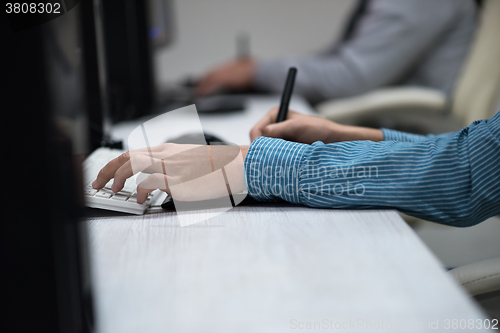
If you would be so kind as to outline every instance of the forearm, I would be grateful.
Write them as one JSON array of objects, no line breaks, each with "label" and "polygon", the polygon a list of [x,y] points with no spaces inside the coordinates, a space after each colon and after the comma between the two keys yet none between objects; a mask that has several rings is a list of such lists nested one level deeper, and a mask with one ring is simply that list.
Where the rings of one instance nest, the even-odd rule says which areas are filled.
[{"label": "forearm", "polygon": [[445,137],[455,134],[453,133],[447,133],[439,135],[435,135],[431,134],[427,135],[420,135],[382,128],[383,129],[378,129],[356,126],[341,125],[331,122],[329,130],[331,134],[328,139],[323,141],[325,143],[332,143],[346,141],[362,141],[367,140],[376,142],[383,141],[414,142],[418,142],[431,139],[442,138],[447,138]]},{"label": "forearm", "polygon": [[[464,226],[476,224],[490,216],[500,213],[500,157],[497,153],[500,149],[497,130],[497,140],[482,140],[481,136],[488,135],[486,125],[481,124],[463,130],[452,137],[448,136],[411,143],[388,141],[376,142],[366,141],[337,143],[325,145],[318,142],[312,145],[299,144],[276,139],[260,138],[254,141],[245,158],[246,183],[249,194],[259,200],[284,200],[294,203],[317,207],[348,208],[394,208],[413,216],[449,225]],[[492,145],[488,148],[482,147],[482,141]]]},{"label": "forearm", "polygon": [[294,92],[304,97],[312,102],[317,102],[329,99],[354,95],[359,92],[359,88],[365,85],[361,83],[360,78],[355,76],[351,73],[352,69],[347,66],[343,61],[334,56],[318,56],[314,55],[305,57],[289,57],[273,60],[258,61],[253,79],[253,85],[256,89],[269,92],[278,93],[282,91],[287,72],[290,67],[297,67],[298,73],[294,87]]},{"label": "forearm", "polygon": [[337,133],[333,133],[334,137],[338,137],[339,138],[327,143],[346,141],[362,141],[367,140],[377,142],[384,140],[384,134],[381,129],[376,129],[356,126],[352,126],[342,125],[341,130]]}]

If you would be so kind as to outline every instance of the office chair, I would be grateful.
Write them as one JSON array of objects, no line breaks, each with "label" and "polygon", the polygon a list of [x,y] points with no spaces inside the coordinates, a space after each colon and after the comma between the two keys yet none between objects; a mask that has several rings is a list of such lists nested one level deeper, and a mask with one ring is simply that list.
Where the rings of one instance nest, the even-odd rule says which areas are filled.
[{"label": "office chair", "polygon": [[467,291],[470,296],[475,298],[492,318],[496,318],[499,319],[500,315],[500,256],[460,266],[449,271],[448,274],[460,285]]},{"label": "office chair", "polygon": [[455,281],[459,284],[472,296],[498,291],[500,291],[500,256],[493,258],[482,260],[457,267],[447,272],[455,279]]},{"label": "office chair", "polygon": [[450,101],[441,91],[433,89],[420,87],[404,87],[379,89],[356,97],[332,100],[321,103],[315,107],[321,116],[330,120],[346,124],[407,130],[423,134],[455,131],[467,126],[475,120],[490,118],[494,113],[494,109],[500,93],[500,41],[497,36],[500,29],[500,1],[494,0],[487,0],[483,2],[478,25],[468,57],[464,64]]}]

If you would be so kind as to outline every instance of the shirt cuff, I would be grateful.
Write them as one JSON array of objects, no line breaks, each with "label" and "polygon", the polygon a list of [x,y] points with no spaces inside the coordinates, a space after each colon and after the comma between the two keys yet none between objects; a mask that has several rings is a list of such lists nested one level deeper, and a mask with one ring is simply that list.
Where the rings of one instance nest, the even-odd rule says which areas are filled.
[{"label": "shirt cuff", "polygon": [[292,203],[300,203],[299,194],[299,186],[300,168],[306,151],[309,145],[286,141],[281,139],[277,139],[262,137],[258,137],[250,146],[245,158],[244,167],[246,187],[250,196],[259,201],[275,201],[280,198]]},{"label": "shirt cuff", "polygon": [[415,142],[422,141],[428,139],[426,136],[415,134],[406,133],[394,130],[393,130],[382,128],[383,135],[384,137],[384,141],[388,141],[409,142]]}]

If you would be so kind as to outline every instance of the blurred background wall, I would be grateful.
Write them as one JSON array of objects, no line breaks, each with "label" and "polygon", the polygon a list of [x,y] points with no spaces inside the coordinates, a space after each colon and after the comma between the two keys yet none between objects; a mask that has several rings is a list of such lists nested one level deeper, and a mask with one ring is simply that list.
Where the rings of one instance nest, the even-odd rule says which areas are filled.
[{"label": "blurred background wall", "polygon": [[239,33],[247,33],[250,38],[250,51],[252,55],[262,59],[266,59],[288,55],[302,55],[321,50],[333,44],[342,29],[349,12],[356,3],[352,0],[190,0],[173,0],[175,34],[173,44],[157,53],[156,64],[159,84],[183,78],[187,75],[197,76],[213,66],[236,56],[236,39]]}]

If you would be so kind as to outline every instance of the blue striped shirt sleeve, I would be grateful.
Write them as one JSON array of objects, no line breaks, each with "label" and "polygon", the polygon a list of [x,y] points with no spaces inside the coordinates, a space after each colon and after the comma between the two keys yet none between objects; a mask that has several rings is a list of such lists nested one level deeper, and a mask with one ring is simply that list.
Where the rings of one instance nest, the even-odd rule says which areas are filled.
[{"label": "blue striped shirt sleeve", "polygon": [[260,201],[271,201],[284,200],[313,207],[324,207],[354,209],[377,208],[393,208],[412,216],[444,224],[462,227],[476,224],[500,213],[500,111],[492,119],[477,121],[458,132],[435,136],[406,136],[402,133],[384,132],[386,140],[381,142],[359,141],[325,144],[319,142],[309,145],[262,137],[255,140],[250,147],[245,159],[246,184],[249,195]]},{"label": "blue striped shirt sleeve", "polygon": [[399,131],[382,128],[383,136],[385,141],[390,141],[411,142],[415,142],[442,137],[450,136],[456,133],[448,133],[437,135],[431,134],[425,135],[421,135],[401,132]]},{"label": "blue striped shirt sleeve", "polygon": [[384,137],[384,141],[390,141],[411,142],[416,142],[429,139],[434,137],[434,135],[427,135],[427,136],[415,134],[406,133],[394,130],[393,130],[382,128],[383,135]]}]

